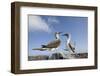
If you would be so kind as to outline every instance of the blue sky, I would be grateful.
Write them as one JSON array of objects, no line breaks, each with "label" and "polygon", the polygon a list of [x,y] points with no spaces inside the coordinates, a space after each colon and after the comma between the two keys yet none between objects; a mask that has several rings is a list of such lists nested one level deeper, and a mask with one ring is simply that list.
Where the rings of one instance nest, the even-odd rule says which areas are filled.
[{"label": "blue sky", "polygon": [[[28,52],[29,56],[34,55],[42,55],[40,54],[49,55],[50,53],[51,52],[43,51],[31,50],[34,48],[40,48],[41,46],[42,45],[47,43],[55,39],[54,34],[54,32],[58,32],[69,33],[71,34],[71,40],[76,43],[76,45],[77,51],[75,52],[87,52],[88,44],[88,18],[86,17],[82,17],[66,16],[53,16],[37,15],[28,15],[28,22],[29,20],[28,25]],[[62,41],[60,46],[59,49],[63,50],[65,47],[66,40],[64,39],[67,39],[63,36],[60,36],[61,40]]]}]

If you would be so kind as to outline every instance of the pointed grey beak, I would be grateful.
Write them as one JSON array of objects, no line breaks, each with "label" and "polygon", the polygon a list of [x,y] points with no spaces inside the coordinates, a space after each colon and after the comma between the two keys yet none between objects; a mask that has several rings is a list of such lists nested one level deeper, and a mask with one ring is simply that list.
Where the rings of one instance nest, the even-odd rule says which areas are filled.
[{"label": "pointed grey beak", "polygon": [[63,32],[54,32],[60,34]]}]

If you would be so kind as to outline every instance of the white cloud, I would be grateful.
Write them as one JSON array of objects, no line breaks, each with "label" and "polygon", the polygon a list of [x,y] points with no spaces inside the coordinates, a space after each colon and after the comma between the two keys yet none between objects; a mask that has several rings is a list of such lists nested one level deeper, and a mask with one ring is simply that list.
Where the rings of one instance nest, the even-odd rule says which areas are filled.
[{"label": "white cloud", "polygon": [[42,31],[50,33],[51,31],[50,27],[49,26],[45,20],[39,16],[31,16],[33,15],[29,16],[29,30],[34,31]]},{"label": "white cloud", "polygon": [[56,23],[56,24],[60,22],[55,18],[57,17],[48,17],[48,23],[53,24],[51,23]]},{"label": "white cloud", "polygon": [[50,25],[48,26],[52,28],[52,30],[57,31],[57,26],[55,26],[59,23],[59,19],[58,21],[57,17],[51,16],[47,18],[47,23]]}]

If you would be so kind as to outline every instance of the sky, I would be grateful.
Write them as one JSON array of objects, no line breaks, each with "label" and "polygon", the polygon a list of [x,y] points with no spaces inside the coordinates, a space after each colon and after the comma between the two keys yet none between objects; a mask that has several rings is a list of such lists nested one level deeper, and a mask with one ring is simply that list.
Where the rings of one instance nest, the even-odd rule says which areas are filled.
[{"label": "sky", "polygon": [[[47,51],[45,51],[31,50],[34,48],[41,48],[41,45],[44,45],[51,41],[55,39],[54,34],[56,32],[63,32],[63,34],[66,33],[70,33],[71,35],[71,40],[74,44],[75,42],[76,52],[87,52],[88,50],[88,19],[87,17],[83,17],[69,16],[52,16],[48,15],[50,16],[44,15],[28,15],[28,54],[29,56],[36,55],[41,55],[41,54],[45,55],[49,55],[51,53]],[[64,49],[65,49],[66,39],[66,37],[62,36],[60,36],[61,42],[61,44],[58,49],[61,51]]]}]

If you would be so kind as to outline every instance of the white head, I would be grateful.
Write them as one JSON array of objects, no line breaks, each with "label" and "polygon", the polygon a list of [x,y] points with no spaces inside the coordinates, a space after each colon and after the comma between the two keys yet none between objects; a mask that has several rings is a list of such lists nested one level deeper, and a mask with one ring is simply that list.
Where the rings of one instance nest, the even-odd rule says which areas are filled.
[{"label": "white head", "polygon": [[60,36],[59,35],[63,32],[55,32],[55,37],[56,39],[60,39]]}]

